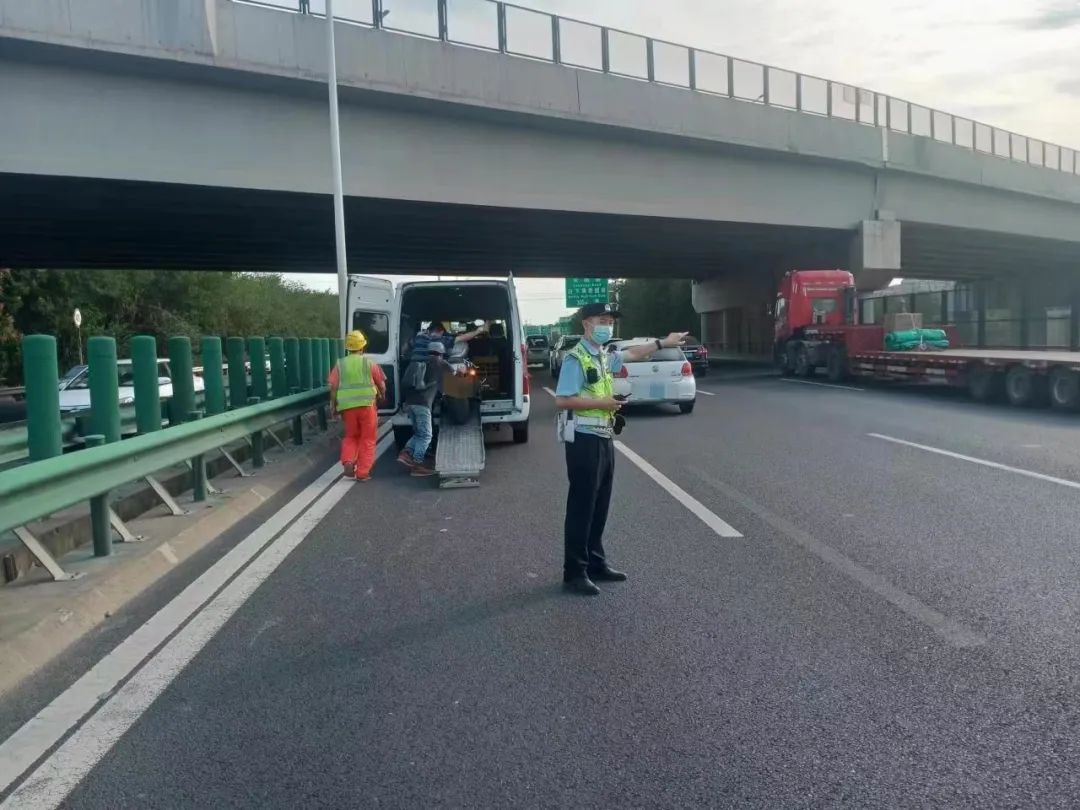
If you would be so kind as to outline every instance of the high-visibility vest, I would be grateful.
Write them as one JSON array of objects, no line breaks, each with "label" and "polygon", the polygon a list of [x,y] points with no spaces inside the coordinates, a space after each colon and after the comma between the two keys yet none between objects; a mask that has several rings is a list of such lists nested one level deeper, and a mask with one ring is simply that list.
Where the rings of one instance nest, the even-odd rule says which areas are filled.
[{"label": "high-visibility vest", "polygon": [[350,354],[338,360],[339,382],[336,397],[336,408],[340,411],[373,405],[377,398],[377,390],[372,375],[372,363],[365,354]]},{"label": "high-visibility vest", "polygon": [[[606,355],[602,352],[598,358],[593,356],[580,342],[570,352],[580,363],[584,378],[583,388],[577,393],[579,397],[591,399],[612,398],[614,391],[614,378],[609,368]],[[602,409],[585,409],[576,411],[574,415],[576,425],[584,427],[612,428],[615,412]],[[598,381],[592,384],[588,383],[588,371],[595,368],[598,372]]]}]

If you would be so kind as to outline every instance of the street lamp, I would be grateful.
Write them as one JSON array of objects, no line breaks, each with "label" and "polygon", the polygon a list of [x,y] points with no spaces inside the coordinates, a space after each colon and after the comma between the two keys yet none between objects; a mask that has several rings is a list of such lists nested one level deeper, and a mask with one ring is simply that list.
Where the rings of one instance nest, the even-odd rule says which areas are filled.
[{"label": "street lamp", "polygon": [[328,83],[332,171],[334,188],[334,213],[336,257],[339,299],[339,321],[341,338],[344,338],[348,330],[348,314],[347,310],[348,278],[345,233],[343,188],[340,139],[333,5],[332,0],[326,0],[327,53],[328,65]]}]

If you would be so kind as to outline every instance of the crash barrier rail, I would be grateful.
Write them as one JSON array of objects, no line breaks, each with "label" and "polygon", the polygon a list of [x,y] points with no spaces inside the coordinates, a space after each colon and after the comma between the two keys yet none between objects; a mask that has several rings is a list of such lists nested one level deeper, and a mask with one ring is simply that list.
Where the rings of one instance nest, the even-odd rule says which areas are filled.
[{"label": "crash barrier rail", "polygon": [[[27,464],[0,472],[0,534],[11,531],[54,579],[71,579],[25,524],[89,499],[95,556],[110,555],[113,530],[125,541],[136,540],[108,504],[111,489],[143,478],[174,515],[185,514],[153,473],[182,461],[190,467],[193,499],[202,502],[213,489],[206,476],[205,455],[216,449],[240,475],[247,475],[225,446],[245,438],[250,445],[253,467],[262,467],[264,435],[284,446],[271,426],[291,419],[293,444],[302,444],[303,416],[314,411],[321,429],[327,430],[327,389],[324,383],[335,359],[344,355],[343,341],[320,338],[228,338],[229,379],[224,378],[220,337],[204,337],[201,344],[205,386],[203,410],[196,409],[189,337],[168,339],[172,375],[171,426],[163,429],[157,366],[157,342],[153,336],[135,336],[131,341],[135,420],[138,435],[122,441],[115,339],[95,336],[87,340],[91,433],[84,437],[86,450],[63,456],[63,430],[60,418],[56,342],[51,335],[24,336],[22,350],[27,406]],[[245,355],[251,360],[250,397]]]},{"label": "crash barrier rail", "polygon": [[[343,22],[556,64],[686,89],[702,93],[823,117],[835,118],[917,136],[1002,158],[1072,174],[1080,174],[1080,161],[1076,150],[849,84],[569,18],[497,0],[350,0],[346,3],[338,2],[348,13],[334,16]],[[325,15],[325,0],[233,0],[317,17]]]}]

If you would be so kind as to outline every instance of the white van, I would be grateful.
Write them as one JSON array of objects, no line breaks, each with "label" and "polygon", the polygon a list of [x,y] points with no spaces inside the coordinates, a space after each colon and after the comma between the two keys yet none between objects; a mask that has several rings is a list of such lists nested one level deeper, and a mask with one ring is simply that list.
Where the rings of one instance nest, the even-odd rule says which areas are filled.
[{"label": "white van", "polygon": [[380,414],[391,416],[396,443],[401,449],[413,433],[408,416],[401,412],[400,379],[409,359],[408,354],[412,339],[422,327],[433,321],[467,325],[483,320],[490,325],[490,335],[476,337],[469,345],[469,360],[481,368],[489,383],[479,403],[479,422],[487,431],[504,425],[510,429],[515,443],[527,443],[530,408],[530,389],[524,344],[520,339],[523,329],[513,279],[426,281],[407,282],[394,287],[391,281],[365,276],[350,276],[348,307],[350,328],[359,329],[368,337],[367,355],[382,366],[387,378],[387,400],[380,408]]}]

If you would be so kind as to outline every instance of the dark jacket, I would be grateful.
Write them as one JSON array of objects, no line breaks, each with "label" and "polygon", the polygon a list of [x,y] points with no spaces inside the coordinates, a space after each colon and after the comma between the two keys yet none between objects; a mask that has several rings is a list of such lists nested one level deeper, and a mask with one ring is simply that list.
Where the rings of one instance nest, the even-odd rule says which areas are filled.
[{"label": "dark jacket", "polygon": [[[432,407],[435,397],[441,388],[442,375],[446,372],[452,372],[452,368],[448,362],[440,356],[429,356],[425,364],[423,384],[419,387],[406,387],[404,401],[406,405],[423,405],[429,408]],[[406,369],[406,379],[411,378],[410,369]],[[411,368],[413,363],[409,363]]]}]

